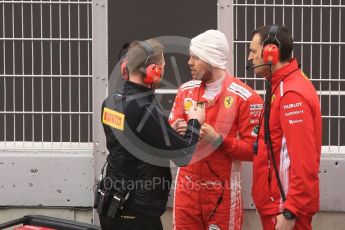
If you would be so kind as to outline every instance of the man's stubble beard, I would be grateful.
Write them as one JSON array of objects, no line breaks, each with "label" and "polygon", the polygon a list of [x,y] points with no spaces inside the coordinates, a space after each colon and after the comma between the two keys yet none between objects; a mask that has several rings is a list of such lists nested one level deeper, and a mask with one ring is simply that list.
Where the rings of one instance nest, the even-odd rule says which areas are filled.
[{"label": "man's stubble beard", "polygon": [[212,72],[208,70],[205,70],[203,71],[199,74],[198,75],[196,78],[193,79],[198,80],[205,82],[206,82],[212,78]]}]

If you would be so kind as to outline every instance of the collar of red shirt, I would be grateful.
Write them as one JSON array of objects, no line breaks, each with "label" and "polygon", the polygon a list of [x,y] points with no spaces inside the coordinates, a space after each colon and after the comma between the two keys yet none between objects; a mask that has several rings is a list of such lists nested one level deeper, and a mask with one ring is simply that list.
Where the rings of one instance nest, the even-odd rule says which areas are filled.
[{"label": "collar of red shirt", "polygon": [[292,59],[291,59],[289,63],[281,68],[275,71],[272,75],[272,84],[273,86],[277,84],[285,77],[290,73],[294,71],[295,70],[299,69],[299,67],[296,59],[294,58]]}]

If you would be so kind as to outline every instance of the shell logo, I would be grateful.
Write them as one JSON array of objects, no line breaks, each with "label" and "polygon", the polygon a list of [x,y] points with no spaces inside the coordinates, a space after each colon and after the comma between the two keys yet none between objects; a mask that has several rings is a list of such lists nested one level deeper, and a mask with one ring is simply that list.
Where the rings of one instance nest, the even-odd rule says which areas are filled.
[{"label": "shell logo", "polygon": [[186,98],[184,102],[184,107],[185,111],[189,111],[191,107],[192,107],[194,103],[192,99],[188,98]]}]

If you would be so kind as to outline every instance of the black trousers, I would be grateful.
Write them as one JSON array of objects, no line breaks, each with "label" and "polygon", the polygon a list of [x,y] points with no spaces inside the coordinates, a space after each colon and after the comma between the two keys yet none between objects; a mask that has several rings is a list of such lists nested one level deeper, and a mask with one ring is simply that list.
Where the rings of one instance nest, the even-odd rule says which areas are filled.
[{"label": "black trousers", "polygon": [[110,218],[102,216],[99,216],[101,227],[102,230],[156,230],[163,230],[162,222],[161,221],[160,217],[149,217],[143,216],[126,211],[125,211],[121,213],[121,214],[114,218]]}]

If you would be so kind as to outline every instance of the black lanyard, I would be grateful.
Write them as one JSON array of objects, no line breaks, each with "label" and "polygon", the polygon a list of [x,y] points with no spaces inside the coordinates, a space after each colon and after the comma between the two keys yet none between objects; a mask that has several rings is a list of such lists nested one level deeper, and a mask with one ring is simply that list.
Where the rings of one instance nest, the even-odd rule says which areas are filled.
[{"label": "black lanyard", "polygon": [[[254,154],[257,154],[258,150],[258,140],[260,132],[261,125],[263,120],[264,114],[267,111],[265,110],[264,109],[264,105],[263,108],[262,107],[260,116],[259,123],[258,133],[256,141],[255,141],[253,146],[254,150]],[[298,68],[296,69],[295,69],[290,72],[283,77],[281,81],[277,84],[272,93],[273,96],[274,94],[278,88],[279,85],[290,75],[300,69]],[[270,82],[269,84],[271,84]]]}]

